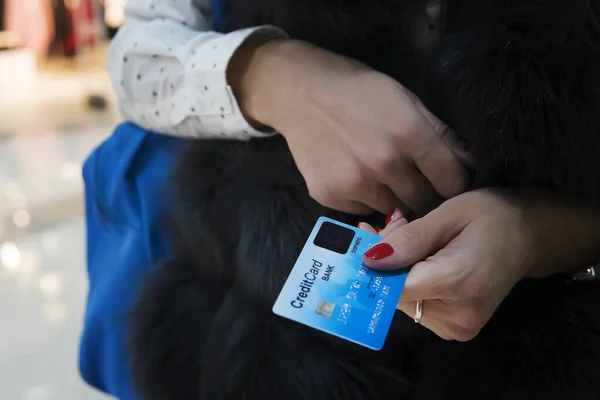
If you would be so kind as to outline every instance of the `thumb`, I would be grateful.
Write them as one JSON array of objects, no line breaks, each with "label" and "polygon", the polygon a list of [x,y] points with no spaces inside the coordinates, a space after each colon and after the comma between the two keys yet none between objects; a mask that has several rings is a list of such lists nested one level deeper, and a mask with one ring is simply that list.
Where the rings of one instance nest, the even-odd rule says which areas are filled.
[{"label": "thumb", "polygon": [[369,268],[389,270],[409,267],[433,254],[445,246],[459,234],[466,225],[462,214],[440,207],[422,218],[405,225],[393,231],[382,241],[365,252],[363,256],[363,261]]}]

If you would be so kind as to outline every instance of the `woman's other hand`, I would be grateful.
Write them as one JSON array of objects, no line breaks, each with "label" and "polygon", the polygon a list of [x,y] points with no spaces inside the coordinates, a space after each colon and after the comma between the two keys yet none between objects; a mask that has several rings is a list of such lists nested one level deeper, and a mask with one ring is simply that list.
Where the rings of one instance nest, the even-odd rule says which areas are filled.
[{"label": "woman's other hand", "polygon": [[357,62],[302,42],[287,40],[275,40],[263,44],[242,46],[232,60],[229,72],[229,79],[243,111],[247,118],[257,124],[274,128],[286,138],[297,165],[307,183],[311,196],[323,205],[349,213],[366,214],[375,210],[385,213],[392,207],[422,211],[463,191],[467,183],[466,169],[458,158],[467,159],[447,126],[428,111],[415,96],[396,81]]}]

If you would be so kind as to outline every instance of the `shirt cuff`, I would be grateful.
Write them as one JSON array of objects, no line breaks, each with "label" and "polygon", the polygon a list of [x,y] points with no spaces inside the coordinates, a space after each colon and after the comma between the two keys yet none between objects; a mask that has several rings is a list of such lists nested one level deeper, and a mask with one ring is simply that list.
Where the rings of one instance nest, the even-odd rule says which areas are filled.
[{"label": "shirt cuff", "polygon": [[235,31],[229,34],[216,36],[212,39],[202,44],[202,51],[197,51],[198,57],[192,56],[189,61],[196,73],[192,75],[193,82],[187,86],[190,91],[187,98],[194,98],[203,105],[196,108],[196,112],[192,111],[192,114],[202,119],[204,133],[213,136],[241,140],[247,140],[254,137],[265,137],[274,135],[276,132],[271,129],[265,130],[259,130],[250,125],[243,115],[232,89],[227,82],[226,73],[229,61],[237,49],[249,39],[266,41],[270,40],[288,38],[287,34],[280,29],[270,26],[262,26]]}]

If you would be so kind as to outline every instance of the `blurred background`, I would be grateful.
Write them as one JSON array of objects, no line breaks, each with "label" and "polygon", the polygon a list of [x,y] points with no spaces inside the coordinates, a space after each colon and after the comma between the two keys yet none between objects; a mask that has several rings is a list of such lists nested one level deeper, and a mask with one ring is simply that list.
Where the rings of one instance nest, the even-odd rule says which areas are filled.
[{"label": "blurred background", "polygon": [[124,0],[0,0],[0,400],[103,399],[107,398],[87,387],[78,376],[77,355],[87,287],[85,257],[81,170],[82,162],[93,148],[110,134],[120,119],[105,68],[107,42],[123,22]]}]

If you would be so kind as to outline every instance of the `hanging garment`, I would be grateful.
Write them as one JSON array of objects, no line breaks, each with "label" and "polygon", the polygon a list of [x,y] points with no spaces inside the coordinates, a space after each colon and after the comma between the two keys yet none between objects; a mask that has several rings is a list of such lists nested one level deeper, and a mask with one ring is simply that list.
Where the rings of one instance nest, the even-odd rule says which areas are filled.
[{"label": "hanging garment", "polygon": [[5,30],[15,32],[19,37],[22,43],[33,52],[38,60],[46,57],[49,51],[50,44],[55,34],[52,8],[50,0],[4,0],[5,4],[4,26]]},{"label": "hanging garment", "polygon": [[124,11],[126,0],[104,0],[104,19],[106,26],[112,29],[117,29],[125,22]]},{"label": "hanging garment", "polygon": [[65,53],[72,55],[76,55],[81,47],[89,46],[93,46],[96,40],[94,30],[95,20],[96,16],[94,10],[91,0],[65,0],[66,11],[69,27],[69,33],[63,42]]}]

